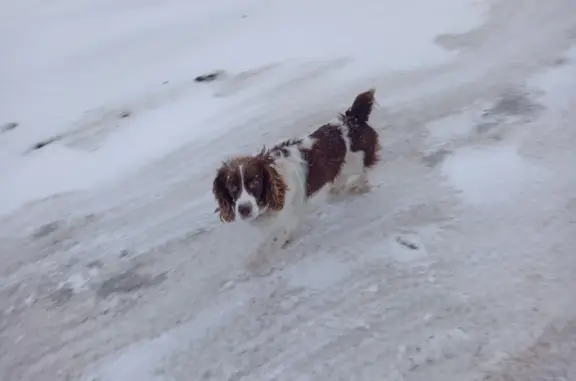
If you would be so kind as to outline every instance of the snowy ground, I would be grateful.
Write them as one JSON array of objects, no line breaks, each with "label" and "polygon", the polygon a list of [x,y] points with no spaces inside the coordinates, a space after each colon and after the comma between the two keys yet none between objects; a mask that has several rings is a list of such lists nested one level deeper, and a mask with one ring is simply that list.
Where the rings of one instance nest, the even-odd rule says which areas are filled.
[{"label": "snowy ground", "polygon": [[[378,0],[304,1],[229,0],[216,2],[109,0],[22,1],[1,3],[0,42],[0,364],[0,380],[159,381],[232,380],[349,381],[576,380],[576,149],[576,4],[573,0],[407,1]],[[299,136],[347,107],[358,92],[376,86],[379,105],[371,122],[381,133],[384,160],[373,174],[373,192],[332,204],[316,199],[293,244],[280,252],[256,257],[257,232],[239,224],[222,226],[215,215],[210,183],[217,164],[229,154],[251,152],[282,137]],[[211,83],[194,83],[195,76],[218,69],[227,73]]]}]

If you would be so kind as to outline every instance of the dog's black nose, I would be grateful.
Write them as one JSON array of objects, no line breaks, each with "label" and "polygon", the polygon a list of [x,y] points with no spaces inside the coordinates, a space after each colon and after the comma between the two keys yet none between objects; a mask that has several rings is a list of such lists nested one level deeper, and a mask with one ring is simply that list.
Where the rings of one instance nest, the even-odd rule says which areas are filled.
[{"label": "dog's black nose", "polygon": [[241,216],[242,217],[246,217],[251,215],[252,210],[252,206],[249,204],[242,204],[238,206],[238,211]]}]

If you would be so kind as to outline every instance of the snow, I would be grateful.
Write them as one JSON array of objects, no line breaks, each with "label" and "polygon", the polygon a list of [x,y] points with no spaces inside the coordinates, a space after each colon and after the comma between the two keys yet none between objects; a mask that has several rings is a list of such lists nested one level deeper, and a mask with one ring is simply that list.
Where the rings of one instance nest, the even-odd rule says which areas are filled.
[{"label": "snow", "polygon": [[[572,0],[424,1],[371,0],[324,2],[243,0],[210,2],[110,0],[5,1],[0,14],[0,126],[17,121],[18,127],[0,133],[0,341],[14,344],[0,348],[0,379],[109,381],[252,380],[478,380],[489,374],[495,379],[544,380],[545,371],[572,380],[576,368],[561,363],[576,353],[576,310],[573,305],[576,193],[574,112],[576,68],[576,4]],[[240,224],[221,225],[215,215],[211,184],[216,166],[230,154],[253,152],[279,138],[299,136],[348,107],[355,94],[374,86],[379,105],[370,119],[381,135],[382,161],[371,174],[372,192],[336,202],[315,199],[292,244],[278,252],[258,252],[260,232]],[[213,82],[197,83],[194,77],[219,70],[223,73]],[[54,141],[35,151],[31,146],[49,138]]]},{"label": "snow", "polygon": [[[331,6],[328,18],[324,2],[310,4],[301,0],[294,2],[222,2],[210,5],[173,1],[159,4],[123,1],[120,7],[116,2],[59,2],[57,6],[40,5],[24,10],[22,4],[8,5],[3,36],[19,35],[15,40],[5,36],[2,40],[4,86],[9,90],[2,99],[3,118],[19,121],[21,128],[0,143],[4,153],[0,170],[5,184],[0,195],[0,213],[11,212],[26,202],[73,190],[86,190],[141,167],[198,138],[229,129],[240,122],[238,112],[265,91],[304,74],[307,66],[342,61],[333,80],[347,80],[379,70],[405,69],[444,62],[451,56],[432,43],[432,38],[439,33],[463,31],[479,23],[483,15],[469,3],[451,0],[439,7],[419,0],[405,2],[343,1]],[[228,93],[217,84],[200,88],[191,81],[195,76],[222,68],[236,76],[251,70],[270,70],[269,75],[256,72],[241,89]],[[43,152],[22,156],[36,142],[54,136],[64,136],[57,148],[49,147]],[[36,29],[21,31],[19,17],[33,23]],[[130,110],[135,116],[124,121],[118,117],[122,110]],[[413,7],[420,7],[419,20],[409,16]],[[405,24],[409,19],[420,27],[408,29]]]},{"label": "snow", "polygon": [[472,133],[476,123],[470,123],[470,121],[480,122],[481,118],[481,111],[478,110],[478,106],[464,111],[459,113],[450,115],[428,123],[427,128],[429,134],[428,143],[432,149],[441,149],[443,144],[451,140],[465,138]]},{"label": "snow", "polygon": [[[106,366],[97,377],[99,377],[105,380],[112,379],[128,380],[137,379],[156,381],[168,379],[162,373],[158,372],[158,368],[166,356],[172,352],[185,349],[185,344],[200,336],[205,332],[216,325],[221,324],[221,321],[237,307],[243,305],[242,301],[238,301],[209,310],[205,310],[204,313],[197,317],[193,323],[183,325],[152,340],[143,343],[139,343]],[[87,379],[93,379],[94,375],[89,375]]]},{"label": "snow", "polygon": [[290,284],[295,287],[303,287],[315,289],[326,289],[336,284],[340,280],[349,275],[350,267],[345,263],[341,263],[327,258],[320,261],[304,261],[301,267],[295,268],[288,274],[290,280]]},{"label": "snow", "polygon": [[538,168],[534,168],[517,153],[517,148],[513,146],[503,146],[489,149],[474,148],[464,149],[448,158],[443,165],[443,170],[449,182],[462,191],[462,195],[466,200],[476,204],[510,202],[536,178],[546,178],[545,173],[539,173]]}]

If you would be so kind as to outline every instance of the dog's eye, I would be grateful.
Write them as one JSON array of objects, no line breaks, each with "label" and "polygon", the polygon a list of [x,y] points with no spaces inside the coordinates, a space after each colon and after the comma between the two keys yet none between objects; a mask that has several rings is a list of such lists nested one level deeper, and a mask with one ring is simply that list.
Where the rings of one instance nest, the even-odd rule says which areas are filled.
[{"label": "dog's eye", "polygon": [[258,178],[254,178],[250,183],[250,187],[254,188],[258,186],[260,181]]},{"label": "dog's eye", "polygon": [[229,183],[228,188],[231,193],[235,193],[237,191],[238,187],[236,184],[230,184]]}]

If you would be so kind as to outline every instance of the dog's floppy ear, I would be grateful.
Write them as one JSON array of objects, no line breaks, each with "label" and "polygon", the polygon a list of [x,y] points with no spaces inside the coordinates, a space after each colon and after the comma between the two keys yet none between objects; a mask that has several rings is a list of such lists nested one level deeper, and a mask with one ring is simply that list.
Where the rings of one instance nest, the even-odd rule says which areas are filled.
[{"label": "dog's floppy ear", "polygon": [[220,220],[223,222],[231,222],[235,220],[234,207],[234,203],[233,199],[228,190],[226,186],[226,179],[229,169],[225,163],[218,171],[214,180],[213,185],[213,193],[217,203],[219,207],[214,211],[219,213]]},{"label": "dog's floppy ear", "polygon": [[266,185],[266,199],[268,207],[272,210],[278,211],[282,209],[284,205],[287,188],[285,181],[276,168],[274,164],[274,160],[267,151],[263,150],[258,156],[264,172]]}]

